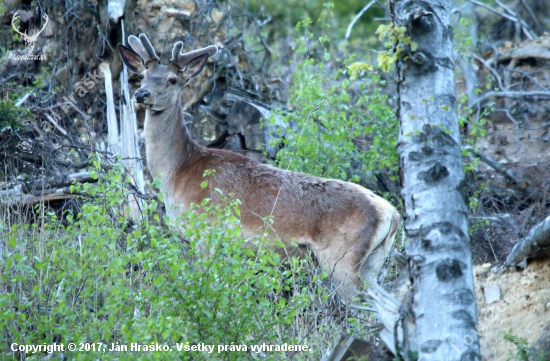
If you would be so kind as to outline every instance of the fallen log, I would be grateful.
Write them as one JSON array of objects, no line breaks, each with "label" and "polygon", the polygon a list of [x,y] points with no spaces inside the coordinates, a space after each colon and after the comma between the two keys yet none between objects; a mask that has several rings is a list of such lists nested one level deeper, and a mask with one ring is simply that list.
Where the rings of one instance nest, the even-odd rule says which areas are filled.
[{"label": "fallen log", "polygon": [[505,261],[504,265],[525,268],[528,260],[550,256],[550,215],[547,218],[532,228],[526,237],[525,237],[516,244]]}]

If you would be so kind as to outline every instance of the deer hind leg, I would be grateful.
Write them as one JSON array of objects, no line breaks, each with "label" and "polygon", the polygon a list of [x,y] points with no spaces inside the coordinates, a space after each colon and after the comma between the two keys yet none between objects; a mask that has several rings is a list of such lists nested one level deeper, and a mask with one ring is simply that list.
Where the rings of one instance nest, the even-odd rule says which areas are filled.
[{"label": "deer hind leg", "polygon": [[376,284],[377,282],[379,270],[383,267],[385,260],[389,253],[393,244],[393,241],[399,225],[400,217],[395,209],[386,209],[385,221],[381,224],[374,242],[372,250],[364,258],[360,268],[361,279],[367,281],[369,285]]},{"label": "deer hind leg", "polygon": [[338,231],[318,242],[308,242],[320,265],[329,275],[343,301],[348,304],[363,289],[363,278],[371,284],[376,283],[377,276],[391,248],[395,234],[399,225],[400,217],[396,210],[388,203],[386,208],[383,208],[383,214],[378,223],[378,227],[374,227],[364,224],[362,229],[356,229],[357,219],[353,219],[347,223]]},{"label": "deer hind leg", "polygon": [[350,243],[344,242],[340,249],[327,249],[319,250],[311,247],[322,269],[327,272],[331,280],[335,286],[338,293],[344,303],[350,302],[359,292],[361,285],[361,281],[358,274],[359,274],[360,265],[357,261],[357,252]]},{"label": "deer hind leg", "polygon": [[373,251],[368,254],[363,261],[360,268],[361,279],[365,281],[370,285],[377,284],[378,279],[378,275],[380,271],[384,264],[386,257],[390,251],[393,243],[393,237],[386,237]]}]

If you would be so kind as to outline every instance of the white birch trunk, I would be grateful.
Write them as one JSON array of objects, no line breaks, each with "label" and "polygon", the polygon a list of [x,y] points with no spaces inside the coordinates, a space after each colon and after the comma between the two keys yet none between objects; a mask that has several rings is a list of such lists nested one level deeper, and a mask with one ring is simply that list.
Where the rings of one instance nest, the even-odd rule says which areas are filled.
[{"label": "white birch trunk", "polygon": [[[122,154],[123,162],[128,172],[132,178],[132,183],[138,192],[144,194],[144,184],[143,165],[140,154],[139,147],[139,138],[137,130],[137,121],[132,98],[133,98],[128,80],[127,66],[123,63],[123,69],[120,75],[121,91],[121,100],[120,107]],[[130,194],[128,197],[131,218],[135,220],[141,218],[142,201],[134,194]],[[125,40],[124,21],[121,21],[122,35],[122,43],[125,44]]]},{"label": "white birch trunk", "polygon": [[[128,83],[126,66],[125,65],[120,77],[121,81],[121,99],[125,99],[120,103],[121,115],[121,128],[122,154],[123,162],[128,172],[132,178],[132,182],[139,192],[144,193],[144,185],[143,168],[139,151],[138,142],[137,123],[131,96],[130,87]],[[142,201],[135,195],[131,193],[128,197],[129,208],[131,212],[130,217],[135,220],[140,218]]]},{"label": "white birch trunk", "polygon": [[411,277],[413,297],[412,309],[416,323],[419,360],[455,361],[480,360],[478,337],[475,331],[477,320],[467,217],[467,193],[462,163],[461,142],[458,124],[455,84],[451,18],[452,1],[448,0],[429,0],[425,1],[395,0],[391,4],[391,11],[396,25],[407,27],[407,33],[418,46],[415,52],[411,51],[396,64],[398,81],[400,131],[398,149],[400,160],[406,232],[408,237],[406,251]]},{"label": "white birch trunk", "polygon": [[104,62],[99,65],[100,70],[104,75],[105,88],[106,94],[107,112],[108,138],[109,150],[113,155],[120,154],[119,136],[116,113],[115,110],[113,90],[112,83],[112,76],[109,63]]}]

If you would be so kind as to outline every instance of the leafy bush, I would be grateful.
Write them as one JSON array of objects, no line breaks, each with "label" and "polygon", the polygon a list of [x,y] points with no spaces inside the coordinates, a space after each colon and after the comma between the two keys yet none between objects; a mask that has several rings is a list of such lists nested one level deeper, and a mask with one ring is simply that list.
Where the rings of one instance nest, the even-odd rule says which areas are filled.
[{"label": "leafy bush", "polygon": [[[307,31],[311,21],[307,19],[298,25],[305,29],[305,36],[297,41],[295,50],[297,55],[289,97],[289,104],[293,111],[287,114],[283,114],[285,123],[297,127],[287,127],[283,138],[278,138],[272,141],[272,147],[282,143],[284,147],[278,152],[276,161],[279,167],[315,175],[358,182],[361,174],[368,170],[375,173],[385,170],[395,176],[398,166],[398,157],[396,149],[398,126],[395,113],[390,106],[392,101],[380,91],[380,85],[385,84],[371,65],[365,62],[355,62],[352,55],[344,60],[344,67],[333,66],[330,61],[337,62],[328,51],[324,53],[324,61],[309,57],[313,50],[327,48],[328,38],[322,35],[312,47],[308,46],[313,35]],[[270,123],[275,125],[275,118],[271,117]]]},{"label": "leafy bush", "polygon": [[[311,259],[292,259],[284,269],[280,267],[279,256],[270,249],[262,247],[264,234],[252,239],[243,239],[240,232],[239,201],[214,189],[224,201],[216,204],[208,198],[176,219],[158,216],[156,201],[148,201],[143,208],[143,219],[134,223],[127,218],[129,211],[124,205],[128,189],[122,167],[118,165],[105,170],[95,158],[92,173],[98,179],[96,184],[75,184],[70,189],[81,196],[83,204],[80,211],[66,212],[61,219],[43,206],[38,206],[35,223],[18,224],[5,218],[0,229],[0,250],[5,249],[0,258],[0,344],[35,345],[61,343],[65,345],[65,356],[72,360],[116,360],[210,359],[239,360],[257,358],[272,360],[293,358],[297,360],[319,359],[341,332],[355,332],[364,326],[349,321],[350,313],[330,310],[333,293],[325,286],[327,275],[313,268]],[[306,345],[311,350],[306,352],[252,351],[251,345]],[[146,352],[142,348],[158,345],[171,347],[170,351]],[[110,352],[111,344],[128,347],[127,352]],[[245,246],[246,242],[254,242],[261,249],[255,253]],[[79,352],[66,351],[71,342],[84,349]],[[214,345],[212,353],[191,346]],[[141,347],[140,351],[131,350],[132,343]],[[34,356],[46,356],[43,351]]]},{"label": "leafy bush", "polygon": [[14,130],[20,129],[21,121],[21,112],[26,116],[28,115],[28,111],[23,108],[15,106],[15,101],[8,99],[0,99],[0,130],[5,127],[10,127]]}]

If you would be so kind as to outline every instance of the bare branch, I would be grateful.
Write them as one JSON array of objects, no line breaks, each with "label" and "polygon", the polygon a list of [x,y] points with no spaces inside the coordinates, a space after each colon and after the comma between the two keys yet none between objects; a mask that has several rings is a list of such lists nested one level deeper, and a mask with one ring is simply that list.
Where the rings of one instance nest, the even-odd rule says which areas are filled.
[{"label": "bare branch", "polygon": [[523,48],[514,49],[506,54],[502,54],[499,58],[499,61],[503,61],[513,59],[521,59],[536,58],[546,60],[550,60],[550,50],[546,49],[537,49],[528,47],[528,48],[523,47]]},{"label": "bare branch", "polygon": [[514,17],[507,14],[503,13],[492,7],[486,4],[476,0],[467,0],[474,4],[484,8],[490,11],[507,19],[511,21],[515,22],[518,20],[514,18]]},{"label": "bare branch", "polygon": [[517,15],[517,13],[512,10],[504,4],[497,0],[494,1],[505,10],[509,14],[507,14],[479,1],[475,0],[467,0],[474,4],[484,8],[511,21],[515,23],[519,23],[523,32],[528,39],[533,39],[537,37],[529,28],[528,24],[522,19]]},{"label": "bare branch", "polygon": [[499,88],[502,89],[504,88],[500,75],[486,60],[474,53],[470,52],[468,52],[470,56],[477,60],[478,61],[486,67],[493,75],[497,81],[498,83]]},{"label": "bare branch", "polygon": [[47,114],[44,114],[47,120],[63,135],[66,136],[68,135],[67,131],[62,128],[50,115],[46,113]]},{"label": "bare branch", "polygon": [[509,98],[523,98],[527,97],[550,98],[550,91],[489,91],[479,98],[478,103],[480,103],[492,97]]},{"label": "bare branch", "polygon": [[524,7],[527,11],[533,20],[534,23],[537,28],[538,32],[541,33],[543,32],[543,29],[541,25],[533,11],[524,0],[520,0],[520,2]]},{"label": "bare branch", "polygon": [[523,181],[514,176],[512,173],[501,164],[495,160],[488,156],[478,152],[472,151],[472,154],[494,169],[499,173],[514,183],[520,185],[524,182]]},{"label": "bare branch", "polygon": [[24,96],[19,99],[15,105],[17,107],[19,107],[23,105],[29,97],[34,91],[34,89],[25,94]]},{"label": "bare branch", "polygon": [[355,24],[359,19],[375,2],[375,0],[371,0],[370,2],[366,4],[363,8],[353,19],[348,26],[347,30],[346,31],[345,38],[346,42],[349,38],[351,34],[352,29]]}]

